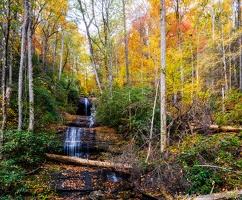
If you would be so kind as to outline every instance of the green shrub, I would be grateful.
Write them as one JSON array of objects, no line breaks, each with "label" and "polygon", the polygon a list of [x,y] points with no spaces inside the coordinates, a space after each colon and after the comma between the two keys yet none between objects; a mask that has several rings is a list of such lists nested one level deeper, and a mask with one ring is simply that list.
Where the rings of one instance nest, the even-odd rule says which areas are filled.
[{"label": "green shrub", "polygon": [[[231,90],[226,96],[224,103],[224,104],[220,100],[219,103],[215,106],[217,109],[217,111],[214,117],[217,124],[222,125],[242,125],[242,93],[236,90]],[[225,110],[223,112],[222,107],[224,106]]]},{"label": "green shrub", "polygon": [[35,116],[36,124],[40,127],[44,127],[48,124],[57,122],[59,118],[59,115],[57,111],[58,105],[52,93],[44,87],[35,87]]},{"label": "green shrub", "polygon": [[240,133],[221,133],[214,135],[210,136],[194,135],[187,136],[184,141],[181,148],[181,153],[179,158],[182,163],[187,175],[186,176],[187,180],[190,184],[190,188],[189,193],[194,194],[192,193],[208,194],[213,188],[214,191],[219,190],[226,188],[226,189],[231,190],[238,187],[242,184],[242,178],[240,174],[242,170],[242,160],[239,156],[242,143]]},{"label": "green shrub", "polygon": [[0,199],[21,199],[22,194],[26,191],[26,186],[22,181],[23,178],[25,174],[25,170],[19,166],[15,164],[16,163],[12,160],[5,160],[0,162]]},{"label": "green shrub", "polygon": [[21,199],[21,195],[25,192],[26,187],[24,183],[24,180],[26,173],[35,169],[42,165],[45,159],[45,152],[57,152],[63,149],[60,149],[61,143],[60,139],[58,139],[56,134],[44,132],[30,132],[24,131],[10,130],[5,133],[4,142],[2,150],[5,160],[0,162],[0,199]]},{"label": "green shrub", "polygon": [[[152,88],[126,88],[122,89],[115,89],[112,93],[112,97],[109,91],[105,92],[100,98],[98,102],[97,113],[96,119],[102,124],[110,126],[115,127],[121,132],[129,131],[130,133],[138,135],[137,140],[142,140],[140,132],[146,136],[149,131],[150,124],[150,120],[152,116],[152,112],[154,97],[154,92]],[[156,125],[159,123],[159,119],[157,116],[159,116],[159,111],[157,111],[156,116],[158,120],[155,121]]]},{"label": "green shrub", "polygon": [[5,133],[5,139],[4,144],[2,148],[2,150],[6,159],[11,160],[17,165],[30,170],[38,166],[44,161],[46,152],[53,152],[58,150],[58,148],[61,144],[60,140],[59,140],[55,134],[51,133],[42,132],[34,133],[26,131],[22,131],[10,130]]},{"label": "green shrub", "polygon": [[[192,194],[196,193],[203,194],[208,194],[212,190],[214,186],[218,186],[216,185],[221,184],[221,178],[218,171],[213,169],[208,168],[199,166],[199,165],[194,164],[188,171],[186,177],[191,186],[189,190],[189,193]],[[215,192],[216,190],[216,189],[214,190]]]}]

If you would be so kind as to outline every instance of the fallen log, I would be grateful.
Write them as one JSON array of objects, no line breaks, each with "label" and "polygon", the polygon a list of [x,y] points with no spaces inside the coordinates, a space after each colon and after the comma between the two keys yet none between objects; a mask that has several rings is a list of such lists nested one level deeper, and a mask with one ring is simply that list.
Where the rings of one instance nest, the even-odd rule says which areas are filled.
[{"label": "fallen log", "polygon": [[242,196],[242,190],[236,190],[232,191],[228,191],[219,193],[215,193],[204,195],[202,195],[194,197],[188,197],[180,198],[179,196],[179,199],[194,200],[209,200],[226,199],[231,199],[238,198]]},{"label": "fallen log", "polygon": [[49,158],[49,159],[63,163],[71,163],[79,165],[95,166],[98,167],[113,168],[117,170],[128,170],[132,168],[132,166],[128,164],[122,163],[117,163],[104,161],[90,160],[81,158],[66,156],[54,154],[46,154],[47,158]]},{"label": "fallen log", "polygon": [[242,131],[242,127],[238,127],[226,126],[212,125],[210,125],[209,128],[210,130],[219,131],[234,132],[238,132]]}]

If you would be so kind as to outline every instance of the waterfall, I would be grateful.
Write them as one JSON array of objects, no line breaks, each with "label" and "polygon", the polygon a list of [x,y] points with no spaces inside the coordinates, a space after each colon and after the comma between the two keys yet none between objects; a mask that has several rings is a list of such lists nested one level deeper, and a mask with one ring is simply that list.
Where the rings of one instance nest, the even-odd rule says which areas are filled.
[{"label": "waterfall", "polygon": [[108,181],[116,183],[117,182],[122,181],[122,177],[118,176],[117,175],[115,172],[108,172],[106,175]]},{"label": "waterfall", "polygon": [[65,132],[64,150],[64,154],[68,156],[83,158],[89,158],[90,156],[90,150],[95,148],[95,131],[91,132],[90,131],[89,129],[85,130],[79,127],[67,127],[66,134]]},{"label": "waterfall", "polygon": [[88,110],[89,102],[87,98],[85,98],[85,116],[88,116]]}]

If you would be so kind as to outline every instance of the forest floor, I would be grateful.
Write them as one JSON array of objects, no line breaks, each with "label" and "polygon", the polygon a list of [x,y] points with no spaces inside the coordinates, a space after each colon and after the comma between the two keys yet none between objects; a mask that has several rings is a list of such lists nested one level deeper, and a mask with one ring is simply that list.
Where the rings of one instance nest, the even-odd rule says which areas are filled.
[{"label": "forest floor", "polygon": [[[114,169],[75,165],[66,163],[66,164],[55,162],[48,160],[38,172],[28,177],[26,182],[29,186],[28,193],[31,194],[29,198],[31,200],[34,195],[38,199],[57,199],[62,200],[66,199],[68,200],[81,199],[85,200],[94,199],[131,199],[135,200],[144,199],[159,199],[154,197],[163,195],[158,193],[151,195],[151,192],[144,191],[139,185],[135,185],[130,178],[130,172],[126,170],[117,171]],[[122,138],[121,134],[117,134],[115,129],[104,126],[96,127],[91,130],[96,130],[97,134],[96,139],[101,149],[101,154],[96,159],[101,161],[118,162],[125,162],[122,154],[124,146],[127,142]],[[110,173],[115,173],[117,177],[121,177],[122,180],[117,182],[110,181],[105,178]]]},{"label": "forest floor", "polygon": [[[241,132],[212,132],[208,134],[195,133],[191,135],[185,135],[181,140],[174,142],[162,155],[156,150],[151,154],[152,161],[148,164],[144,162],[147,152],[147,147],[136,149],[134,139],[124,138],[122,134],[118,134],[115,129],[104,126],[99,126],[91,129],[97,132],[96,139],[100,149],[100,154],[96,159],[102,161],[107,161],[132,164],[133,169],[128,172],[129,175],[128,182],[121,186],[115,183],[108,182],[97,175],[104,171],[94,167],[69,165],[48,161],[38,173],[30,177],[27,182],[30,187],[31,193],[42,199],[78,199],[83,191],[89,191],[88,194],[82,195],[82,199],[169,199],[188,199],[192,193],[194,197],[205,194],[230,191],[241,190],[242,180],[242,136]],[[80,187],[74,193],[74,197],[67,197],[59,185],[71,188]],[[85,177],[90,177],[90,173],[94,177],[91,182],[87,182]],[[224,199],[240,199],[235,197]],[[62,191],[60,196],[56,191]],[[91,184],[94,189],[88,188]],[[57,185],[52,183],[58,183]]]}]

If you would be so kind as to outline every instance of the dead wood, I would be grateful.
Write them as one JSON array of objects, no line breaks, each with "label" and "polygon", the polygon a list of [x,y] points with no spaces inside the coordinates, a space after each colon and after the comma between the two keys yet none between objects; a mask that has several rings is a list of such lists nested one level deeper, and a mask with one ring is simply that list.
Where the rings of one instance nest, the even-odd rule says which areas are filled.
[{"label": "dead wood", "polygon": [[228,191],[219,193],[215,193],[206,195],[202,195],[195,197],[187,197],[181,199],[192,200],[211,200],[224,199],[228,199],[237,198],[242,196],[242,190],[235,190],[233,191]]},{"label": "dead wood", "polygon": [[209,129],[215,131],[219,131],[234,132],[238,132],[242,131],[242,127],[238,127],[228,126],[223,126],[215,125],[211,125],[210,124]]},{"label": "dead wood", "polygon": [[117,170],[129,170],[133,167],[131,165],[123,163],[118,163],[103,161],[93,160],[89,160],[81,158],[66,156],[54,154],[46,154],[46,155],[49,159],[63,163],[72,163],[78,165],[83,165],[92,166],[108,168],[113,168]]}]

